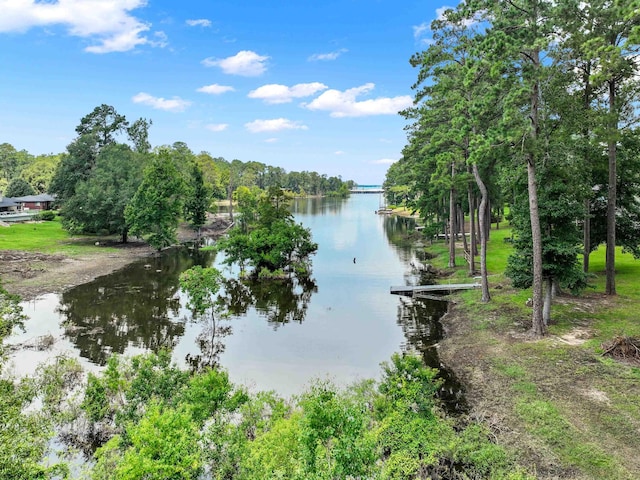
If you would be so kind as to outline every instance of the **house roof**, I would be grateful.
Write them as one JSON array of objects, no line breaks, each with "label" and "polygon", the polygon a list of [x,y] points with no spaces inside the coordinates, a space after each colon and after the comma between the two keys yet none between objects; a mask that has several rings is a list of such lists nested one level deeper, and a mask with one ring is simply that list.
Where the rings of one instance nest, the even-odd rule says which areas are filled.
[{"label": "house roof", "polygon": [[4,208],[8,207],[17,206],[17,203],[11,198],[3,197],[5,198],[0,198],[0,208]]},{"label": "house roof", "polygon": [[45,193],[45,194],[34,195],[30,195],[21,197],[15,197],[10,200],[17,202],[22,202],[20,203],[29,202],[51,202],[55,200],[54,196]]}]

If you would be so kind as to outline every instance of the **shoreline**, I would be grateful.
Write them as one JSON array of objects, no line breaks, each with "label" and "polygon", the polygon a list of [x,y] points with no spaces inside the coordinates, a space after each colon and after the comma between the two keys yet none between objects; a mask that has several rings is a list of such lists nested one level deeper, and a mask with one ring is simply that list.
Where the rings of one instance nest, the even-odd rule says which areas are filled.
[{"label": "shoreline", "polygon": [[[155,249],[142,240],[134,239],[125,244],[120,243],[112,237],[93,237],[96,242],[95,249],[89,253],[85,252],[75,257],[63,254],[48,254],[30,251],[14,250],[0,250],[0,283],[8,292],[19,296],[22,302],[30,301],[48,293],[61,293],[70,288],[92,281],[97,278],[117,271],[138,260],[157,254]],[[229,221],[224,217],[217,216],[201,229],[201,237],[215,238],[221,236],[229,226]],[[177,235],[178,244],[196,240],[197,232],[185,225],[180,225]],[[87,242],[86,236],[82,241]]]}]

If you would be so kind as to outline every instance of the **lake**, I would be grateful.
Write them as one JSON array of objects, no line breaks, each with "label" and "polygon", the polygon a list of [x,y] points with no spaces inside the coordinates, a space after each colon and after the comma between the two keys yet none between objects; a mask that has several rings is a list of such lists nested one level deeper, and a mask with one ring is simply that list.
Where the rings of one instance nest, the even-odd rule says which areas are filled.
[{"label": "lake", "polygon": [[232,316],[223,323],[231,327],[231,334],[224,338],[225,349],[219,359],[233,382],[246,385],[252,390],[275,390],[285,396],[299,393],[318,379],[329,379],[340,385],[379,376],[381,362],[388,360],[393,353],[408,350],[421,352],[432,366],[439,366],[436,350],[430,347],[441,335],[438,319],[446,310],[446,302],[414,300],[389,294],[390,285],[416,284],[421,281],[409,265],[416,259],[416,251],[402,236],[415,225],[412,219],[375,214],[382,202],[378,194],[359,194],[347,199],[313,198],[297,200],[291,208],[296,220],[310,228],[319,249],[313,260],[312,282],[244,283],[237,280],[238,268],[222,267],[220,254],[186,247],[173,249],[157,257],[146,258],[110,275],[71,289],[61,295],[51,294],[22,304],[28,317],[26,333],[14,335],[9,343],[35,344],[37,337],[50,334],[56,339],[52,348],[45,351],[25,347],[13,353],[12,359],[16,373],[29,373],[40,362],[60,353],[76,356],[88,370],[99,370],[111,353],[134,354],[163,347],[172,349],[175,361],[182,364],[201,355],[203,324],[190,320],[185,298],[178,286],[178,274],[193,265],[214,266],[221,269],[227,278],[225,299]]}]

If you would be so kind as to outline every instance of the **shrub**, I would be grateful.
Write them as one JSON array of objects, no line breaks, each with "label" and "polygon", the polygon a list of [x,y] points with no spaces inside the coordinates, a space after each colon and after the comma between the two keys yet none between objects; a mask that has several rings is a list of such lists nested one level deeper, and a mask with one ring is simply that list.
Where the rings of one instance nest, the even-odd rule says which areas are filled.
[{"label": "shrub", "polygon": [[55,211],[49,210],[44,210],[38,214],[40,220],[47,221],[51,221],[55,219],[56,215]]}]

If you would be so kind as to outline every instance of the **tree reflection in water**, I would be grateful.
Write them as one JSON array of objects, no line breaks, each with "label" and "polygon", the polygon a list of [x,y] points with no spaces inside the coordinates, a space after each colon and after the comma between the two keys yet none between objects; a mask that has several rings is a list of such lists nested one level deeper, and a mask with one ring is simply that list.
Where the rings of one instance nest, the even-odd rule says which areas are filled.
[{"label": "tree reflection in water", "polygon": [[467,411],[467,407],[462,386],[453,373],[441,363],[437,349],[437,344],[443,337],[444,332],[440,320],[447,311],[448,305],[445,296],[442,301],[400,297],[397,320],[398,325],[402,328],[406,341],[401,347],[404,352],[417,353],[421,355],[426,365],[439,370],[437,377],[442,380],[443,384],[439,392],[439,397],[448,413],[455,414]]},{"label": "tree reflection in water", "polygon": [[180,304],[178,278],[181,272],[195,264],[208,264],[211,260],[211,253],[181,248],[133,264],[121,270],[68,290],[62,294],[58,311],[63,317],[62,325],[66,336],[78,349],[81,356],[98,365],[104,365],[111,353],[122,353],[131,346],[147,350],[158,351],[161,347],[172,350],[184,332],[184,322],[174,320],[179,316]]},{"label": "tree reflection in water", "polygon": [[226,280],[224,285],[225,293],[223,300],[226,310],[232,315],[244,315],[252,305],[258,313],[266,318],[267,322],[275,329],[286,323],[293,322],[302,323],[305,318],[311,297],[317,290],[317,286],[314,280],[309,278],[302,279],[292,278],[284,279],[271,279],[267,281],[252,279],[232,279]]},{"label": "tree reflection in water", "polygon": [[224,338],[232,333],[232,326],[224,322],[230,317],[244,315],[251,307],[255,307],[256,311],[266,318],[268,323],[275,329],[284,324],[291,322],[302,323],[306,315],[309,302],[313,293],[317,291],[316,283],[311,279],[298,280],[294,278],[262,280],[233,278],[223,280],[224,293],[217,296],[215,303],[215,313],[201,316],[192,320],[202,324],[203,328],[196,338],[196,343],[200,351],[197,355],[187,354],[186,361],[194,371],[219,365],[220,356],[225,350]]}]

